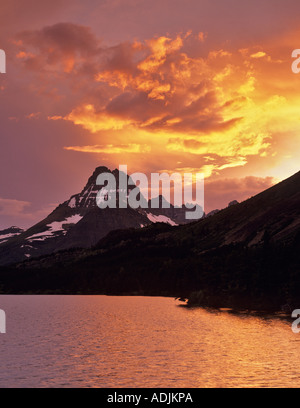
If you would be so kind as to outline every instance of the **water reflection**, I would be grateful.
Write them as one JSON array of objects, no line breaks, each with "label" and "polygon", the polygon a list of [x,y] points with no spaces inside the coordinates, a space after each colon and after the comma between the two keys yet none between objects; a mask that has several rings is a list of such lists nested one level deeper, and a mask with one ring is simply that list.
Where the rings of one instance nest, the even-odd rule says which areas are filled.
[{"label": "water reflection", "polygon": [[7,313],[7,334],[0,337],[0,387],[7,387],[214,387],[300,387],[298,361],[300,356],[299,343],[300,337],[292,332],[290,322],[280,317],[262,316],[250,316],[246,314],[238,314],[230,310],[192,309],[181,307],[172,299],[163,298],[84,296],[0,296],[0,305]]}]

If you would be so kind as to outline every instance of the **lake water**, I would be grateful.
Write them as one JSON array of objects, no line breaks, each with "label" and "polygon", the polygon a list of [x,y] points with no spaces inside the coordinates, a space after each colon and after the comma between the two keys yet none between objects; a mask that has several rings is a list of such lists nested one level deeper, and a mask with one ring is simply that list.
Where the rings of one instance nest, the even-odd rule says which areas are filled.
[{"label": "lake water", "polygon": [[283,320],[231,315],[226,312],[212,312],[202,309],[188,309],[180,306],[173,299],[163,298],[86,296],[0,296],[0,309],[5,310],[7,318],[7,334],[0,334],[0,387],[164,387],[168,388],[197,387],[300,387],[300,336],[292,332],[290,323]]}]

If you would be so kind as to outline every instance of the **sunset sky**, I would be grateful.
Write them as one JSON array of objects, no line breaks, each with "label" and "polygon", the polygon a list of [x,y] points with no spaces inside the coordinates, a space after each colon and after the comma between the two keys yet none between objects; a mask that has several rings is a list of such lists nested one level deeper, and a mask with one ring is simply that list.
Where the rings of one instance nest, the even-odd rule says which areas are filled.
[{"label": "sunset sky", "polygon": [[28,227],[40,220],[59,204],[82,189],[95,167],[103,165],[113,169],[127,163],[129,172],[200,172],[205,174],[206,211],[226,206],[230,200],[244,200],[299,171],[300,155],[299,141],[300,123],[300,76],[292,73],[292,51],[300,46],[300,2],[296,0],[253,0],[248,2],[235,0],[0,0],[0,46],[7,54],[7,74],[0,74],[0,133],[1,137],[0,184],[0,229],[13,225]]}]

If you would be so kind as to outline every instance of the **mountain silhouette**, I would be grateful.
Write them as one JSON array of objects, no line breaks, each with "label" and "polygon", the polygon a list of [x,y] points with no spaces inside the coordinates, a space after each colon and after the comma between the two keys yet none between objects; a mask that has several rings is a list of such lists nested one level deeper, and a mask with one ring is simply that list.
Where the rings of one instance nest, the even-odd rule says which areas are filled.
[{"label": "mountain silhouette", "polygon": [[[188,299],[191,306],[195,305],[271,311],[292,310],[300,307],[300,172],[288,179],[257,195],[239,204],[236,202],[225,209],[193,223],[173,227],[167,223],[151,223],[143,228],[114,229],[104,236],[91,248],[71,248],[10,266],[0,268],[0,286],[2,293],[37,293],[171,296]],[[93,213],[89,211],[90,222],[95,222]]]},{"label": "mountain silhouette", "polygon": [[[159,202],[158,208],[152,210],[151,207],[134,209],[130,208],[110,208],[100,209],[97,205],[97,194],[106,186],[97,184],[97,179],[100,174],[107,173],[113,175],[116,180],[117,187],[119,190],[119,170],[112,171],[103,166],[95,169],[82,191],[60,205],[48,216],[37,224],[25,231],[13,227],[8,230],[0,231],[0,265],[9,264],[71,248],[90,248],[111,231],[120,229],[137,228],[143,228],[154,223],[166,223],[174,226],[189,222],[185,218],[185,214],[188,209],[184,206],[180,208],[174,208],[171,203],[168,208],[163,208],[167,201],[160,196],[155,200]],[[128,185],[128,194],[136,187]],[[140,192],[140,197],[147,205],[147,202]],[[119,196],[117,193],[117,207],[119,207]]]}]

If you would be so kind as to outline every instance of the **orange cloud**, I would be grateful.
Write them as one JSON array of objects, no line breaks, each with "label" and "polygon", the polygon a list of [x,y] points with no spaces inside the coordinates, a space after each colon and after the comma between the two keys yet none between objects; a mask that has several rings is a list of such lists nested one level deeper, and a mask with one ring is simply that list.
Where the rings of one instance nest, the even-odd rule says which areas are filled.
[{"label": "orange cloud", "polygon": [[65,147],[65,150],[69,150],[73,151],[89,153],[98,153],[113,154],[136,153],[143,153],[147,152],[147,153],[151,152],[151,148],[150,146],[135,144],[127,144],[117,145],[109,144],[111,145],[106,145],[100,146],[102,145],[86,146],[75,146]]},{"label": "orange cloud", "polygon": [[257,52],[253,54],[252,53],[250,57],[256,59],[265,57],[267,54],[265,52],[261,51]]},{"label": "orange cloud", "polygon": [[28,115],[26,115],[27,120],[28,119],[38,119],[40,117],[41,113],[42,112],[34,112],[36,113],[32,113]]},{"label": "orange cloud", "polygon": [[[60,24],[35,32],[27,32],[20,35],[18,46],[25,66],[33,70],[43,64],[47,81],[53,80],[58,89],[57,81],[61,81],[61,87],[70,86],[73,100],[67,114],[59,112],[49,117],[50,120],[65,120],[85,129],[93,140],[87,145],[71,147],[67,149],[90,153],[118,154],[123,149],[123,153],[140,152],[151,155],[151,163],[156,157],[159,162],[162,156],[173,170],[179,158],[185,163],[198,160],[209,176],[247,166],[252,160],[274,163],[284,158],[281,152],[286,141],[279,139],[279,135],[289,135],[285,140],[294,139],[300,130],[300,122],[296,119],[300,99],[294,92],[296,80],[290,71],[290,61],[284,61],[284,54],[292,38],[286,38],[278,49],[267,43],[241,48],[214,47],[205,52],[200,48],[207,40],[206,34],[192,36],[191,32],[174,36],[162,36],[143,41],[124,42],[110,47],[100,47],[97,38],[85,27],[72,24]],[[117,136],[114,143],[110,142],[112,133]],[[148,150],[138,146],[149,146]],[[213,157],[213,161],[206,159]]]},{"label": "orange cloud", "polygon": [[93,133],[103,130],[119,130],[130,124],[132,121],[128,120],[115,117],[109,115],[104,111],[96,112],[94,105],[85,105],[77,108],[64,118],[63,119],[73,122],[76,125],[82,125],[84,128],[89,130]]},{"label": "orange cloud", "polygon": [[78,69],[84,64],[86,59],[97,52],[98,44],[97,40],[89,28],[83,26],[70,23],[59,23],[52,26],[48,26],[38,31],[26,31],[19,34],[14,40],[15,45],[22,49],[17,54],[17,58],[24,60],[25,66],[29,69],[42,72],[53,71],[53,68],[64,73],[71,73],[74,69]]}]

